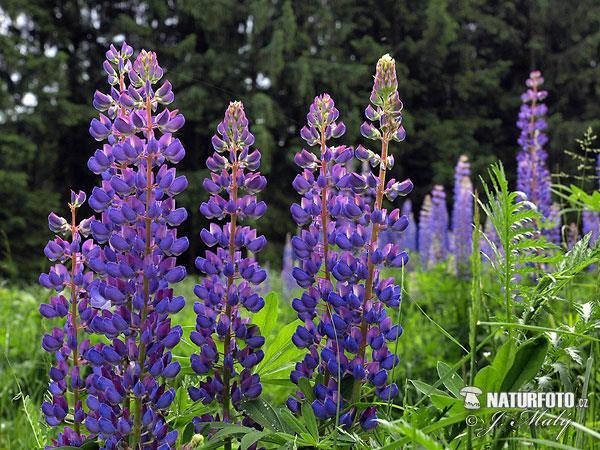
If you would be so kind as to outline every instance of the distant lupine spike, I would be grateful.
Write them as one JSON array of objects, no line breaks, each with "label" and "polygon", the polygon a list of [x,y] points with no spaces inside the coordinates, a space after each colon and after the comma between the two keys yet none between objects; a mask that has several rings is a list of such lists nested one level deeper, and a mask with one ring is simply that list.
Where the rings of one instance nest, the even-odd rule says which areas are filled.
[{"label": "distant lupine spike", "polygon": [[584,210],[582,214],[582,230],[584,235],[591,233],[590,245],[594,245],[598,240],[600,236],[600,213],[594,211]]},{"label": "distant lupine spike", "polygon": [[425,196],[419,215],[418,234],[418,248],[422,266],[426,267],[428,262],[431,243],[431,235],[430,231],[432,202],[430,194]]},{"label": "distant lupine spike", "polygon": [[556,203],[552,203],[550,208],[548,217],[546,218],[545,225],[548,228],[544,230],[544,233],[550,242],[559,245],[561,241],[561,214],[560,205]]},{"label": "distant lupine spike", "polygon": [[566,238],[565,240],[567,245],[567,249],[570,250],[572,249],[577,241],[579,241],[580,237],[579,233],[579,229],[576,223],[572,222],[573,223],[570,223],[565,232]]},{"label": "distant lupine spike", "polygon": [[415,222],[414,215],[412,209],[412,203],[410,199],[406,199],[402,206],[402,215],[408,217],[408,225],[406,229],[400,236],[400,248],[412,253],[417,253],[417,227]]},{"label": "distant lupine spike", "polygon": [[[526,83],[528,89],[521,96],[522,103],[519,114],[517,125],[521,131],[518,141],[521,148],[517,156],[518,167],[517,172],[517,189],[525,194],[528,200],[535,204],[546,222],[550,218],[552,201],[551,196],[551,181],[547,163],[548,154],[543,146],[548,142],[548,138],[544,131],[548,127],[545,118],[548,109],[542,102],[548,95],[547,91],[539,89],[544,81],[539,71],[532,71]],[[555,227],[542,230],[544,235],[556,235]],[[560,223],[556,226],[560,229]]]},{"label": "distant lupine spike", "polygon": [[431,195],[432,201],[431,212],[431,216],[429,224],[430,241],[428,261],[428,265],[431,266],[446,261],[449,247],[448,222],[448,215],[446,201],[446,196],[443,185],[435,185]]},{"label": "distant lupine spike", "polygon": [[[201,204],[200,212],[213,223],[199,235],[207,247],[216,247],[215,251],[207,250],[204,257],[198,257],[194,265],[205,275],[201,283],[193,289],[200,301],[194,303],[194,310],[197,315],[195,331],[190,334],[190,340],[201,349],[191,355],[191,368],[202,380],[188,390],[191,399],[209,405],[218,402],[220,410],[215,414],[205,414],[193,420],[198,432],[209,422],[222,420],[233,423],[244,413],[232,411],[231,406],[240,412],[240,402],[245,399],[255,399],[263,392],[259,376],[251,371],[262,361],[264,354],[261,348],[265,340],[258,327],[251,322],[251,314],[263,309],[264,299],[259,295],[260,287],[267,277],[267,273],[252,256],[262,250],[268,241],[249,226],[242,226],[241,222],[260,218],[266,211],[266,203],[257,200],[256,194],[265,188],[267,179],[258,172],[261,156],[259,151],[251,148],[254,141],[242,103],[237,101],[230,103],[211,141],[216,152],[206,160],[211,174],[204,181],[204,187],[210,194],[209,200]],[[217,341],[222,342],[223,354],[218,350]],[[243,423],[250,423],[247,417]],[[221,225],[215,221],[225,221]]]},{"label": "distant lupine spike", "polygon": [[290,234],[287,234],[283,252],[282,265],[281,277],[284,296],[287,300],[291,296],[293,292],[297,287],[296,281],[292,274],[294,267],[296,266],[293,251]]},{"label": "distant lupine spike", "polygon": [[492,245],[502,253],[502,248],[500,240],[498,235],[492,222],[489,218],[486,218],[483,231],[486,237],[481,237],[480,243],[480,247],[484,262],[487,261],[495,261],[495,254]]},{"label": "distant lupine spike", "polygon": [[[86,416],[82,403],[85,393],[84,372],[88,363],[83,355],[91,345],[88,339],[82,339],[82,331],[87,330],[89,322],[95,317],[95,312],[91,309],[88,289],[94,273],[86,269],[85,265],[88,255],[95,247],[91,239],[83,241],[90,233],[91,217],[77,224],[77,210],[85,202],[86,196],[81,190],[77,193],[71,191],[70,214],[70,222],[52,212],[48,219],[50,229],[57,235],[46,245],[44,252],[50,261],[55,262],[48,273],[43,273],[40,277],[40,285],[55,291],[56,295],[51,296],[49,304],[41,304],[39,310],[42,316],[47,319],[65,319],[62,328],[54,327],[50,333],[43,335],[42,348],[55,356],[55,361],[50,370],[50,380],[49,390],[53,401],[43,401],[42,408],[46,421],[52,428],[69,423],[70,427],[65,425],[51,447],[80,447],[86,439],[94,437],[95,433],[89,436],[84,434],[83,426]],[[70,240],[65,240],[62,236],[69,236]]]},{"label": "distant lupine spike", "polygon": [[473,221],[473,187],[470,175],[471,175],[470,164],[466,155],[462,155],[459,159],[455,169],[455,179],[452,218],[452,251],[455,257],[456,271],[459,276],[463,276],[469,273],[469,261],[472,245]]},{"label": "distant lupine spike", "polygon": [[101,112],[99,119],[93,119],[89,130],[94,139],[107,141],[88,161],[89,170],[102,176],[101,186],[95,187],[89,201],[90,206],[101,215],[101,220],[92,222],[91,229],[95,240],[102,245],[89,253],[88,264],[99,276],[90,287],[91,305],[101,311],[90,323],[90,330],[105,337],[108,341],[91,346],[85,354],[94,371],[88,378],[88,395],[86,402],[89,409],[86,425],[89,430],[98,434],[105,448],[173,448],[177,439],[177,430],[171,431],[166,419],[167,410],[174,398],[175,390],[166,383],[180,371],[180,362],[174,361],[171,351],[178,343],[182,335],[181,326],[171,326],[169,315],[180,311],[185,303],[183,297],[174,295],[171,285],[182,280],[186,274],[185,267],[176,265],[176,257],[188,248],[188,238],[177,236],[176,227],[187,218],[185,208],[176,208],[175,197],[188,186],[185,176],[178,176],[169,163],[176,164],[186,155],[181,142],[171,135],[185,123],[182,114],[164,107],[174,99],[168,80],[157,86],[163,74],[155,53],[142,50],[132,63],[133,48],[124,43],[118,51],[112,44],[107,52],[104,66],[111,88],[108,94],[96,92],[93,105]]}]

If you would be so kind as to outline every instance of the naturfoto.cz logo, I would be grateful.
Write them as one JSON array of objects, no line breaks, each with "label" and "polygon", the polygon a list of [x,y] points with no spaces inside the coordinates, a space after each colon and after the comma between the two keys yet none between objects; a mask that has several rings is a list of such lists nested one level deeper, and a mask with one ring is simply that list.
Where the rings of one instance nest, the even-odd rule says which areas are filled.
[{"label": "naturfoto.cz logo", "polygon": [[[561,408],[562,409],[579,407],[583,408],[587,407],[588,398],[581,398],[576,401],[574,393],[570,392],[488,392],[486,395],[486,407],[491,408],[514,409],[514,408],[525,409]],[[460,394],[464,397],[464,405],[466,409],[480,409],[481,405],[478,396],[482,394],[481,389],[472,386],[468,386],[460,390]]]}]

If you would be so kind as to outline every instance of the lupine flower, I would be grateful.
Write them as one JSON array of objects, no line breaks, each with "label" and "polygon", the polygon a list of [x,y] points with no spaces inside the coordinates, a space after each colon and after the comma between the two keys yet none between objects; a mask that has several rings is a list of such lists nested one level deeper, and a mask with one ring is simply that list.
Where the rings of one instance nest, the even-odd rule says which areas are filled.
[{"label": "lupine flower", "polygon": [[490,243],[494,245],[498,249],[502,251],[501,243],[498,235],[492,222],[489,218],[486,218],[483,231],[485,235],[485,237],[482,236],[480,242],[480,250],[483,256],[483,261],[493,261],[495,254]]},{"label": "lupine flower", "polygon": [[452,218],[452,249],[455,259],[457,274],[460,276],[468,273],[469,267],[469,260],[471,252],[473,227],[473,187],[470,176],[471,173],[470,166],[467,156],[462,155],[459,160],[455,169],[455,179]]},{"label": "lupine flower", "polygon": [[[243,221],[260,218],[266,211],[265,203],[257,200],[256,194],[265,188],[266,180],[258,171],[261,156],[259,151],[251,148],[255,138],[250,132],[242,103],[237,101],[230,104],[212,139],[215,153],[207,159],[207,166],[211,172],[210,178],[205,179],[203,185],[210,195],[209,200],[201,204],[200,213],[210,220],[226,221],[221,224],[214,222],[200,232],[200,236],[204,243],[215,250],[207,250],[204,257],[197,257],[195,265],[205,276],[201,284],[195,286],[194,292],[200,300],[193,305],[197,315],[195,331],[190,334],[190,340],[200,348],[199,352],[191,355],[191,367],[202,379],[198,385],[191,386],[188,391],[191,399],[209,405],[216,401],[221,406],[217,414],[205,414],[194,419],[196,430],[201,431],[207,422],[218,421],[234,422],[238,414],[231,410],[232,405],[239,412],[241,400],[258,398],[262,390],[259,376],[251,371],[264,357],[262,346],[265,340],[257,326],[252,324],[250,314],[257,312],[264,306],[264,300],[257,291],[267,277],[266,271],[260,267],[253,255],[262,250],[267,242],[264,236],[258,235],[255,229],[242,225]],[[223,349],[222,355],[217,346],[219,340]],[[251,424],[247,417],[243,423]]]},{"label": "lupine flower", "polygon": [[[600,238],[600,212],[594,211],[584,210],[582,214],[582,226],[584,235],[591,232],[592,236],[590,240],[591,245],[595,244]],[[597,160],[597,164],[596,171],[598,179],[598,184],[600,189],[600,155],[598,155]]]},{"label": "lupine flower", "polygon": [[428,265],[431,266],[446,261],[449,247],[448,222],[448,215],[446,201],[446,194],[442,185],[435,185],[431,195],[432,200],[431,215],[429,223],[430,243],[429,248]]},{"label": "lupine flower", "polygon": [[[304,149],[295,155],[295,163],[304,170],[294,179],[293,186],[302,197],[300,204],[293,204],[291,208],[292,217],[298,225],[307,227],[291,240],[294,257],[299,261],[299,265],[291,270],[298,286],[305,290],[300,297],[293,300],[292,305],[306,326],[299,326],[293,337],[293,344],[308,351],[303,361],[298,363],[290,378],[296,384],[301,377],[311,378],[315,371],[325,374],[327,379],[319,387],[319,401],[313,405],[314,412],[319,418],[334,417],[341,407],[337,399],[337,366],[332,362],[330,371],[326,360],[320,361],[319,351],[322,344],[327,357],[340,353],[335,340],[327,340],[327,334],[334,326],[331,314],[334,307],[327,301],[334,288],[331,272],[340,256],[330,246],[338,244],[343,249],[350,249],[356,241],[364,242],[366,229],[362,228],[359,232],[354,231],[353,221],[363,213],[356,201],[353,189],[366,189],[364,178],[348,171],[345,166],[353,157],[353,149],[342,145],[336,147],[327,145],[328,139],[341,137],[345,131],[344,122],[338,122],[339,113],[329,94],[316,96],[307,116],[307,124],[300,133],[309,146],[319,146],[318,155]],[[288,406],[296,413],[300,405],[295,397],[289,397]],[[323,301],[325,306],[320,313],[319,301]],[[320,270],[324,275],[317,279]],[[313,324],[316,318],[319,325]]]},{"label": "lupine flower", "polygon": [[549,212],[547,219],[546,217],[545,225],[547,228],[543,230],[544,233],[549,241],[556,244],[560,244],[561,240],[561,214],[560,205],[554,202],[551,206]]},{"label": "lupine flower", "polygon": [[[517,125],[521,132],[518,141],[521,148],[517,156],[518,167],[517,172],[517,189],[524,194],[528,200],[535,204],[547,223],[550,218],[552,201],[550,185],[551,183],[550,174],[546,164],[548,155],[543,146],[548,142],[548,138],[544,131],[547,127],[545,116],[547,112],[547,106],[541,102],[547,97],[548,92],[539,88],[545,82],[539,71],[532,71],[526,83],[528,90],[521,95],[522,103],[519,114]],[[557,233],[553,229],[560,229],[560,221],[556,223],[551,222],[543,228],[543,234],[556,237]]]},{"label": "lupine flower", "polygon": [[[66,425],[61,431],[51,447],[60,447],[65,446],[80,447],[86,439],[93,437],[84,435],[82,428],[86,415],[82,402],[85,390],[84,371],[87,362],[84,355],[90,346],[89,340],[82,338],[82,332],[88,325],[95,315],[91,308],[88,289],[94,274],[85,268],[88,253],[95,248],[92,239],[81,241],[89,235],[92,217],[77,223],[77,210],[85,202],[86,196],[81,190],[77,193],[71,191],[70,214],[70,222],[52,212],[48,219],[50,229],[56,236],[46,244],[44,252],[50,261],[55,263],[48,273],[43,273],[39,280],[41,285],[56,292],[50,299],[49,304],[41,304],[39,310],[43,317],[48,319],[65,318],[63,328],[54,327],[50,333],[44,335],[42,342],[43,349],[54,355],[55,361],[50,370],[50,381],[49,390],[53,401],[43,401],[42,408],[46,422],[53,427],[59,426],[72,420],[72,428]],[[62,236],[69,236],[70,240],[65,240]]]},{"label": "lupine flower", "polygon": [[291,236],[287,233],[283,252],[282,265],[281,278],[284,296],[287,299],[297,287],[297,285],[292,273],[295,266],[295,259],[293,254],[293,250],[291,240]]},{"label": "lupine flower", "polygon": [[403,232],[399,232],[389,229],[379,232],[379,244],[382,246],[389,243],[391,244],[398,243],[401,249],[408,251],[416,252],[417,237],[416,234],[416,226],[412,212],[412,205],[410,200],[405,200],[402,205],[401,214],[408,218],[408,226]]},{"label": "lupine flower", "polygon": [[88,396],[86,401],[89,411],[85,426],[103,440],[103,448],[112,449],[130,445],[134,448],[172,448],[177,438],[177,431],[171,431],[165,417],[176,392],[165,383],[179,373],[181,363],[174,361],[171,351],[178,343],[182,335],[181,326],[171,326],[169,315],[180,311],[185,303],[183,297],[173,295],[171,285],[182,280],[186,274],[185,267],[176,265],[176,257],[188,248],[188,238],[177,236],[176,227],[187,218],[185,208],[176,208],[174,197],[186,188],[188,181],[169,166],[181,160],[185,153],[181,142],[171,135],[185,123],[182,115],[165,107],[174,99],[168,80],[157,86],[164,72],[158,64],[155,53],[142,50],[132,63],[133,49],[124,42],[119,51],[113,46],[107,51],[104,66],[111,88],[108,94],[96,92],[93,105],[101,112],[99,119],[93,119],[89,131],[95,139],[108,141],[87,161],[89,169],[102,176],[101,186],[94,188],[88,204],[101,215],[101,220],[93,221],[90,227],[95,240],[102,245],[89,253],[88,264],[99,276],[90,286],[91,304],[101,312],[90,322],[90,330],[109,340],[90,347],[84,355],[94,369],[88,380]]},{"label": "lupine flower", "polygon": [[582,230],[584,235],[591,233],[590,245],[594,245],[598,240],[600,236],[600,214],[595,211],[584,210],[582,214]]},{"label": "lupine flower", "polygon": [[[380,279],[377,266],[401,267],[407,263],[408,255],[395,244],[379,245],[378,234],[391,228],[396,232],[406,229],[409,220],[397,209],[388,213],[382,206],[383,195],[392,201],[399,195],[406,195],[413,189],[410,180],[399,182],[393,179],[386,183],[386,172],[393,164],[393,158],[388,152],[390,140],[404,140],[404,130],[401,125],[401,103],[398,95],[394,60],[386,54],[378,63],[375,84],[371,96],[372,105],[364,111],[370,122],[362,123],[361,132],[365,137],[382,142],[381,155],[360,146],[354,151],[357,158],[379,168],[379,177],[370,172],[365,176],[349,171],[344,165],[352,159],[352,151],[344,146],[330,147],[325,142],[330,136],[338,137],[328,131],[340,127],[335,121],[339,115],[328,95],[318,96],[312,105],[308,116],[309,126],[301,133],[309,145],[321,145],[319,156],[305,150],[296,155],[296,162],[306,170],[294,181],[294,186],[303,197],[300,205],[292,205],[292,215],[298,224],[307,226],[292,241],[293,248],[302,265],[294,270],[299,285],[305,289],[304,293],[292,303],[304,325],[298,327],[293,337],[295,345],[308,351],[303,361],[297,364],[290,377],[295,384],[302,377],[311,378],[318,373],[323,377],[314,386],[315,399],[311,406],[316,416],[323,420],[338,417],[340,425],[350,427],[356,417],[365,431],[376,426],[376,409],[368,408],[359,415],[355,405],[361,397],[361,385],[371,385],[379,398],[388,401],[399,393],[396,384],[389,381],[389,373],[398,363],[398,357],[388,350],[387,342],[395,341],[402,332],[401,326],[393,324],[385,307],[399,308],[401,296],[400,287],[393,284],[394,279]],[[305,397],[299,391],[296,397],[290,397],[286,405],[296,413]],[[353,380],[352,395],[341,395],[344,380]],[[338,251],[328,247],[329,242],[336,244]],[[317,277],[321,269],[324,276]],[[374,187],[375,199],[371,197]]]},{"label": "lupine flower", "polygon": [[415,222],[414,215],[412,209],[412,203],[410,199],[404,201],[402,208],[402,215],[408,217],[408,225],[405,231],[400,234],[400,248],[413,253],[417,252],[417,227]]},{"label": "lupine flower", "polygon": [[568,226],[566,230],[566,239],[567,249],[570,250],[573,248],[576,243],[580,238],[579,233],[579,229],[576,223],[572,222]]},{"label": "lupine flower", "polygon": [[426,267],[427,265],[431,243],[431,236],[430,229],[432,202],[429,194],[424,198],[419,215],[418,234],[418,247],[422,266]]}]

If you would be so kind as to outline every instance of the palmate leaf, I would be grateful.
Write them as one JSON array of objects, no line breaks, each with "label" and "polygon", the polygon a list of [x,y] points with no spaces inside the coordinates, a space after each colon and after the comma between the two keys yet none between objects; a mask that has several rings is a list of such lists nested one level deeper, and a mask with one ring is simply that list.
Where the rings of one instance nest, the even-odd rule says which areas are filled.
[{"label": "palmate leaf", "polygon": [[492,164],[489,170],[490,179],[489,183],[481,179],[485,194],[485,200],[479,200],[479,204],[494,227],[498,236],[500,246],[490,245],[494,253],[495,263],[491,266],[501,283],[507,321],[513,320],[512,305],[515,297],[529,301],[531,292],[533,288],[530,274],[538,272],[541,265],[557,261],[557,247],[546,240],[537,229],[536,224],[541,224],[543,218],[534,205],[522,198],[524,194],[510,191],[502,163]]}]

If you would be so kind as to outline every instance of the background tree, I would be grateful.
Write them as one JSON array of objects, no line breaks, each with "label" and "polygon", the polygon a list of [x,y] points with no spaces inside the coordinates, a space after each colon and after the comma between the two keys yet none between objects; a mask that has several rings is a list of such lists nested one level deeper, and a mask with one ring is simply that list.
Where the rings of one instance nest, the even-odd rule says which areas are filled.
[{"label": "background tree", "polygon": [[[294,152],[302,146],[297,133],[304,120],[304,107],[315,95],[327,91],[334,97],[348,127],[346,143],[364,143],[357,132],[373,66],[382,53],[390,53],[396,60],[408,136],[392,175],[397,179],[410,175],[415,184],[415,211],[434,182],[451,186],[453,162],[464,152],[473,162],[474,179],[493,159],[503,159],[509,174],[514,174],[518,131],[515,126],[521,86],[532,67],[543,71],[549,93],[550,169],[569,163],[561,151],[600,116],[597,94],[600,81],[598,62],[600,7],[595,1],[523,0],[428,0],[378,1],[322,0],[306,2],[258,0],[167,1],[4,0],[0,9],[0,142],[0,271],[4,277],[31,278],[44,263],[40,249],[47,236],[44,225],[47,212],[69,193],[58,186],[89,190],[94,181],[84,166],[97,145],[86,132],[93,112],[88,99],[104,78],[98,66],[109,43],[126,39],[135,46],[155,49],[177,88],[175,105],[186,113],[187,122],[180,136],[189,152],[181,166],[191,182],[183,201],[192,213],[203,194],[200,186],[210,148],[210,136],[229,100],[243,100],[262,154],[264,172],[269,178],[269,187],[264,194],[271,208],[259,227],[270,240],[264,255],[276,265],[286,235],[293,227],[288,208],[295,195],[291,187]],[[194,252],[188,252],[189,263],[201,244],[194,231],[204,226],[198,213],[191,214],[181,233],[189,235]]]}]

